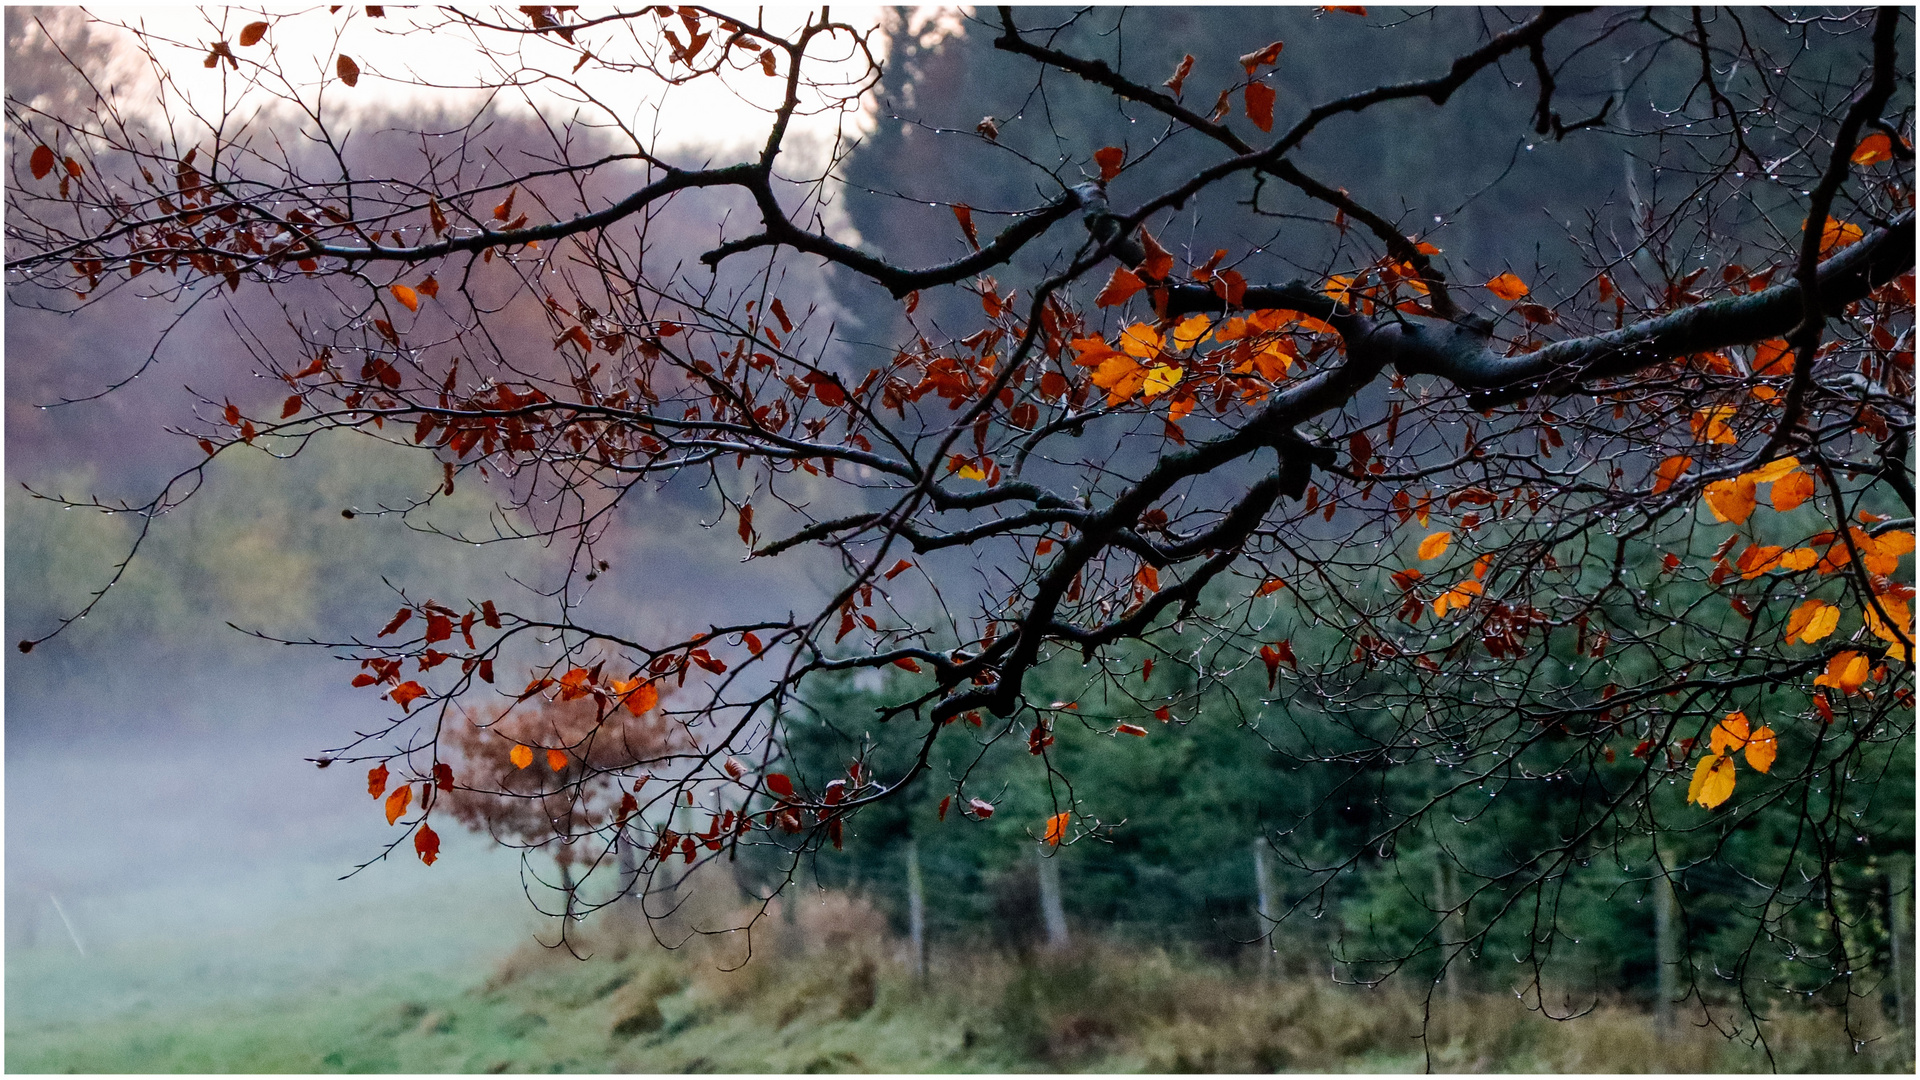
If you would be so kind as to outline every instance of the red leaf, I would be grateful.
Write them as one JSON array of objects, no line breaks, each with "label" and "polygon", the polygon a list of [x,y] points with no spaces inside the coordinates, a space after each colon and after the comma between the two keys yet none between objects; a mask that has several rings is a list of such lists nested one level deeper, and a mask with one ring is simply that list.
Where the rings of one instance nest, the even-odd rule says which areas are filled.
[{"label": "red leaf", "polygon": [[1147,729],[1130,723],[1122,723],[1117,726],[1116,731],[1119,733],[1131,735],[1140,737],[1144,737],[1148,734]]},{"label": "red leaf", "polygon": [[296,394],[287,398],[283,404],[281,415],[282,419],[290,418],[301,410],[303,403],[301,396]]},{"label": "red leaf", "polygon": [[752,524],[753,510],[750,504],[744,504],[739,508],[738,515],[739,519],[737,532],[743,543],[750,547],[752,546],[753,532]]},{"label": "red leaf", "polygon": [[1212,290],[1223,299],[1231,307],[1237,307],[1241,305],[1247,286],[1245,279],[1237,270],[1227,269],[1216,274],[1211,283]]},{"label": "red leaf", "polygon": [[1145,283],[1130,270],[1124,267],[1116,267],[1105,286],[1096,299],[1096,305],[1100,307],[1113,306],[1124,302],[1145,287]]},{"label": "red leaf", "polygon": [[411,702],[426,694],[425,688],[415,681],[408,681],[397,686],[388,692],[387,696],[402,708],[406,713]]},{"label": "red leaf", "polygon": [[981,799],[973,798],[969,800],[969,806],[976,817],[983,819],[991,817],[995,809],[994,805]]},{"label": "red leaf", "polygon": [[56,160],[55,154],[48,146],[40,145],[32,153],[29,163],[32,174],[35,179],[41,179],[48,175],[54,167]]},{"label": "red leaf", "polygon": [[974,250],[978,251],[980,247],[976,229],[972,221],[970,207],[963,204],[954,204],[951,209],[962,229],[970,245]]},{"label": "red leaf", "polygon": [[415,850],[423,863],[430,866],[436,861],[440,848],[439,836],[428,826],[423,823],[416,833],[414,842]]},{"label": "red leaf", "polygon": [[484,602],[481,609],[484,623],[489,627],[499,629],[502,624],[493,601],[489,600]]},{"label": "red leaf", "polygon": [[454,786],[454,775],[451,766],[444,762],[434,764],[433,773],[435,786],[443,791],[452,791]]},{"label": "red leaf", "polygon": [[1284,47],[1284,42],[1275,41],[1262,49],[1242,55],[1238,58],[1248,76],[1253,75],[1258,67],[1275,64]]},{"label": "red leaf", "polygon": [[779,773],[767,774],[766,781],[766,786],[768,790],[785,799],[793,799],[795,790],[790,779],[786,774]]},{"label": "red leaf", "polygon": [[1102,182],[1110,181],[1121,169],[1125,159],[1125,151],[1118,147],[1105,147],[1095,152],[1094,159],[1100,169]]},{"label": "red leaf", "polygon": [[953,797],[950,795],[943,798],[938,809],[938,819],[943,822],[947,814]]},{"label": "red leaf", "polygon": [[904,572],[912,567],[913,563],[908,560],[903,559],[898,562],[884,574],[884,580],[891,580],[899,574]]},{"label": "red leaf", "polygon": [[412,608],[402,608],[390,622],[379,632],[378,637],[387,636],[395,632],[413,616]]},{"label": "red leaf", "polygon": [[427,628],[425,638],[425,644],[433,644],[439,641],[451,639],[453,624],[450,617],[437,613],[430,613],[427,617]]},{"label": "red leaf", "polygon": [[1273,112],[1276,96],[1275,91],[1261,82],[1256,80],[1247,85],[1244,92],[1244,102],[1248,117],[1262,132],[1270,132],[1273,124]]},{"label": "red leaf", "polygon": [[916,660],[910,657],[903,657],[893,661],[894,666],[898,667],[911,672],[918,673],[922,670]]},{"label": "red leaf", "polygon": [[352,681],[352,686],[358,688],[372,685],[380,681],[376,676],[367,673],[363,673],[356,676]]},{"label": "red leaf", "polygon": [[748,648],[751,655],[757,656],[762,652],[764,647],[758,636],[751,632],[745,632],[743,635],[743,644]]},{"label": "red leaf", "polygon": [[389,777],[389,770],[387,765],[384,763],[368,771],[368,790],[371,797],[378,798],[385,792]]}]

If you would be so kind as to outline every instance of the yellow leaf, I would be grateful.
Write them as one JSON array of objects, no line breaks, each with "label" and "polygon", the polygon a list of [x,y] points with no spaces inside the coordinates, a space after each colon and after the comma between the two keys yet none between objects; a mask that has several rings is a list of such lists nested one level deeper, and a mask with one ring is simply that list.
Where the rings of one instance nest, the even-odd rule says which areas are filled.
[{"label": "yellow leaf", "polygon": [[1886,576],[1894,574],[1898,570],[1900,556],[1913,549],[1913,534],[1902,532],[1891,532],[1878,537],[1868,537],[1855,529],[1852,534],[1860,547],[1863,562],[1870,573]]},{"label": "yellow leaf", "polygon": [[1337,302],[1346,305],[1351,305],[1351,289],[1354,278],[1348,275],[1333,275],[1327,281],[1323,290],[1328,296]]},{"label": "yellow leaf", "polygon": [[1167,392],[1180,382],[1183,374],[1180,368],[1164,365],[1157,365],[1148,371],[1142,388],[1144,397],[1151,398]]},{"label": "yellow leaf", "polygon": [[1748,764],[1758,772],[1768,773],[1778,753],[1777,738],[1771,727],[1761,727],[1753,732],[1746,743],[1744,752]]},{"label": "yellow leaf", "polygon": [[1837,606],[1818,601],[1808,601],[1812,605],[1817,605],[1810,615],[1806,625],[1800,636],[1802,642],[1808,644],[1816,643],[1830,635],[1837,627],[1840,611]]},{"label": "yellow leaf", "polygon": [[1798,457],[1787,457],[1776,460],[1743,475],[1757,484],[1774,482],[1797,470],[1799,466]]},{"label": "yellow leaf", "polygon": [[1051,846],[1058,846],[1064,839],[1070,815],[1064,811],[1049,817],[1045,832],[1045,842]]},{"label": "yellow leaf", "polygon": [[1730,714],[1716,725],[1710,735],[1710,750],[1712,754],[1722,754],[1742,748],[1748,740],[1750,731],[1749,722],[1744,712],[1736,712]]},{"label": "yellow leaf", "polygon": [[1688,803],[1698,802],[1703,808],[1711,809],[1726,801],[1735,787],[1734,765],[1731,759],[1719,754],[1709,754],[1701,759],[1690,785],[1688,795]]},{"label": "yellow leaf", "polygon": [[1667,490],[1685,473],[1692,463],[1692,457],[1685,455],[1674,455],[1663,460],[1657,468],[1652,493],[1659,494]]},{"label": "yellow leaf", "polygon": [[1206,338],[1211,328],[1211,322],[1208,316],[1199,313],[1184,320],[1173,328],[1173,339],[1176,348],[1182,350],[1190,349]]},{"label": "yellow leaf", "polygon": [[1428,535],[1419,546],[1417,553],[1418,558],[1422,560],[1430,560],[1440,557],[1446,550],[1450,542],[1450,531],[1442,530]]},{"label": "yellow leaf", "polygon": [[1486,287],[1501,299],[1511,302],[1529,295],[1530,289],[1524,281],[1508,271],[1499,275],[1486,283]]},{"label": "yellow leaf", "polygon": [[1744,477],[1716,482],[1707,486],[1704,493],[1704,498],[1717,520],[1724,522],[1744,523],[1756,507],[1756,486]]},{"label": "yellow leaf", "polygon": [[1857,693],[1868,677],[1871,667],[1867,656],[1857,651],[1843,651],[1831,658],[1824,673],[1816,677],[1813,685],[1832,687],[1847,695]]},{"label": "yellow leaf", "polygon": [[1861,226],[1829,218],[1823,227],[1821,239],[1821,257],[1825,258],[1832,253],[1861,239],[1865,233]]},{"label": "yellow leaf", "polygon": [[1719,405],[1696,410],[1690,421],[1693,436],[1696,441],[1723,444],[1731,444],[1737,442],[1737,437],[1727,424],[1727,420],[1733,417],[1736,411],[1733,406]]},{"label": "yellow leaf", "polygon": [[983,480],[987,477],[985,471],[976,463],[970,462],[958,470],[957,474],[961,479],[974,480]]},{"label": "yellow leaf", "polygon": [[1913,617],[1909,606],[1905,601],[1889,595],[1882,595],[1877,598],[1879,604],[1885,611],[1889,621],[1883,620],[1870,603],[1864,610],[1864,620],[1868,630],[1876,636],[1890,643],[1889,657],[1897,661],[1906,659],[1906,647],[1900,639],[1903,634],[1910,642],[1913,637]]},{"label": "yellow leaf", "polygon": [[1164,345],[1164,339],[1160,333],[1148,324],[1137,323],[1123,330],[1119,344],[1120,350],[1128,355],[1141,359],[1149,359],[1158,355]]},{"label": "yellow leaf", "polygon": [[1776,565],[1778,569],[1790,571],[1803,571],[1812,567],[1820,560],[1820,554],[1815,549],[1802,547],[1784,553],[1779,559]]},{"label": "yellow leaf", "polygon": [[1815,485],[1813,476],[1804,472],[1794,472],[1780,478],[1775,482],[1771,491],[1771,502],[1776,511],[1787,512],[1797,507],[1814,493]]},{"label": "yellow leaf", "polygon": [[530,747],[523,745],[516,745],[509,755],[511,763],[517,768],[524,769],[531,765],[533,758],[533,752]]},{"label": "yellow leaf", "polygon": [[387,820],[390,825],[394,824],[405,812],[411,800],[412,792],[410,785],[403,784],[390,793],[385,802],[385,811]]},{"label": "yellow leaf", "polygon": [[417,312],[419,305],[418,295],[414,289],[404,284],[394,284],[390,286],[390,291],[395,298],[410,311]]}]

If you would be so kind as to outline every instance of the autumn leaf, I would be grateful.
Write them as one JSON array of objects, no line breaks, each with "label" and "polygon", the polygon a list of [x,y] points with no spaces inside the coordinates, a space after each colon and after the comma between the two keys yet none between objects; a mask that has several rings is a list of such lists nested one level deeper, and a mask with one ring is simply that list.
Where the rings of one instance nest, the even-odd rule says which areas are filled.
[{"label": "autumn leaf", "polygon": [[434,786],[442,791],[451,792],[454,787],[454,775],[451,765],[445,762],[437,762],[433,767]]},{"label": "autumn leaf", "polygon": [[566,768],[569,760],[567,755],[564,751],[557,749],[549,749],[546,754],[547,763],[552,772],[561,772]]},{"label": "autumn leaf", "polygon": [[1275,41],[1261,49],[1241,55],[1239,60],[1247,75],[1252,76],[1259,67],[1275,64],[1284,48],[1284,41]]},{"label": "autumn leaf", "polygon": [[336,73],[340,80],[350,88],[356,86],[360,75],[360,68],[350,57],[341,53],[336,59]]},{"label": "autumn leaf", "polygon": [[1171,274],[1174,263],[1173,256],[1161,246],[1153,236],[1143,227],[1138,234],[1145,254],[1138,268],[1145,278],[1157,281],[1165,281]]},{"label": "autumn leaf", "polygon": [[290,396],[284,401],[280,416],[284,419],[290,418],[300,411],[304,403],[300,395],[296,394]]},{"label": "autumn leaf", "polygon": [[395,632],[412,617],[413,612],[411,608],[402,608],[388,624],[378,633],[376,637],[385,637]]},{"label": "autumn leaf", "polygon": [[1840,610],[1835,605],[1812,598],[1800,605],[1789,616],[1786,641],[1792,643],[1797,640],[1811,644],[1828,637],[1837,626]]},{"label": "autumn leaf", "polygon": [[1751,481],[1744,478],[1735,478],[1709,484],[1704,491],[1704,497],[1710,509],[1719,522],[1744,523],[1756,507],[1756,487]]},{"label": "autumn leaf", "polygon": [[1725,802],[1735,787],[1734,765],[1730,758],[1719,754],[1709,754],[1701,759],[1689,787],[1687,799],[1689,803],[1699,803],[1704,809],[1712,809]]},{"label": "autumn leaf", "polygon": [[1105,147],[1095,152],[1094,159],[1100,170],[1102,182],[1111,181],[1121,170],[1125,157],[1125,151],[1118,147]]},{"label": "autumn leaf", "polygon": [[894,666],[913,673],[920,673],[922,669],[916,660],[911,657],[901,657],[893,661]]},{"label": "autumn leaf", "polygon": [[1797,457],[1787,457],[1773,461],[1762,467],[1742,475],[1752,480],[1755,484],[1776,482],[1799,468],[1799,461]]},{"label": "autumn leaf", "polygon": [[1181,369],[1167,365],[1158,365],[1148,370],[1142,389],[1143,397],[1152,398],[1169,391],[1182,380],[1183,373]]},{"label": "autumn leaf", "polygon": [[1064,811],[1051,816],[1048,820],[1045,831],[1044,841],[1050,846],[1058,846],[1065,837],[1070,814]]},{"label": "autumn leaf", "polygon": [[1124,267],[1116,267],[1102,290],[1096,298],[1095,302],[1098,307],[1107,307],[1121,304],[1145,287],[1145,283],[1130,270]]},{"label": "autumn leaf", "polygon": [[1116,732],[1140,737],[1144,737],[1148,735],[1147,729],[1130,723],[1121,723],[1116,728]]},{"label": "autumn leaf", "polygon": [[990,818],[995,810],[994,804],[978,798],[970,798],[969,807],[975,816],[982,819]]},{"label": "autumn leaf", "polygon": [[1690,426],[1695,441],[1719,444],[1734,444],[1738,438],[1727,423],[1735,414],[1736,410],[1732,406],[1720,405],[1695,410],[1690,419]]},{"label": "autumn leaf", "polygon": [[964,204],[954,204],[951,209],[969,244],[974,250],[978,251],[980,247],[976,228],[972,220],[970,207]]},{"label": "autumn leaf", "polygon": [[1815,486],[1814,477],[1809,473],[1795,471],[1775,481],[1771,490],[1771,503],[1777,512],[1787,512],[1799,506],[1814,494]]},{"label": "autumn leaf", "polygon": [[1749,722],[1744,713],[1737,711],[1729,714],[1716,724],[1710,735],[1710,751],[1714,754],[1725,754],[1732,750],[1738,750],[1746,745],[1750,732]]},{"label": "autumn leaf", "polygon": [[1285,581],[1276,577],[1267,579],[1259,586],[1254,595],[1258,597],[1266,596],[1285,587]]},{"label": "autumn leaf", "polygon": [[1892,158],[1892,142],[1887,134],[1874,131],[1858,142],[1850,159],[1853,164],[1863,166],[1875,164]]},{"label": "autumn leaf", "polygon": [[1244,91],[1244,103],[1247,114],[1252,123],[1263,132],[1270,132],[1273,125],[1273,111],[1277,93],[1262,81],[1254,80],[1247,84]]},{"label": "autumn leaf", "polygon": [[1866,681],[1871,669],[1870,661],[1865,654],[1855,651],[1843,651],[1832,657],[1823,673],[1815,678],[1814,685],[1834,688],[1849,696],[1858,692]]},{"label": "autumn leaf", "polygon": [[1530,294],[1530,289],[1524,281],[1510,272],[1505,272],[1488,281],[1485,286],[1498,297],[1509,302],[1516,301]]},{"label": "autumn leaf", "polygon": [[1763,726],[1751,733],[1745,745],[1744,752],[1748,764],[1758,772],[1767,773],[1776,759],[1778,751],[1777,737],[1771,728]]},{"label": "autumn leaf", "polygon": [[387,765],[384,763],[368,771],[368,790],[371,797],[378,798],[385,792],[390,773]]},{"label": "autumn leaf", "polygon": [[1172,333],[1173,346],[1179,351],[1191,350],[1208,336],[1212,323],[1207,315],[1197,314],[1183,320],[1174,327]]},{"label": "autumn leaf", "polygon": [[414,846],[417,854],[423,863],[430,866],[437,860],[440,848],[440,840],[436,832],[423,823],[415,833]]},{"label": "autumn leaf", "polygon": [[397,301],[403,305],[411,312],[417,312],[420,302],[417,292],[412,288],[403,284],[396,283],[390,286],[390,291]]},{"label": "autumn leaf", "polygon": [[408,711],[410,703],[427,693],[426,689],[416,681],[408,681],[392,688],[387,695],[392,701],[400,706],[404,712]]},{"label": "autumn leaf", "polygon": [[1769,339],[1756,344],[1753,368],[1754,375],[1769,377],[1785,376],[1791,374],[1793,366],[1793,351],[1784,339]]},{"label": "autumn leaf", "polygon": [[563,702],[579,699],[591,692],[592,674],[587,668],[576,667],[565,673],[559,681],[560,691],[559,700]]},{"label": "autumn leaf", "polygon": [[30,157],[29,166],[34,179],[42,179],[50,173],[56,164],[56,156],[50,148],[44,145],[40,145],[35,148]]},{"label": "autumn leaf", "polygon": [[1185,54],[1174,75],[1162,83],[1176,99],[1180,96],[1186,78],[1191,72],[1195,59],[1191,54]]},{"label": "autumn leaf", "polygon": [[516,745],[510,753],[509,760],[517,769],[524,769],[530,766],[533,760],[533,752],[530,747],[523,745]]},{"label": "autumn leaf", "polygon": [[256,21],[244,26],[239,36],[239,44],[244,47],[252,46],[262,40],[269,29],[269,23],[262,21]]},{"label": "autumn leaf", "polygon": [[385,809],[386,819],[391,827],[406,811],[412,799],[412,790],[410,785],[401,785],[388,795],[385,802]]},{"label": "autumn leaf", "polygon": [[1860,240],[1865,234],[1861,226],[1829,217],[1822,230],[1820,246],[1820,256],[1824,259],[1836,251]]},{"label": "autumn leaf", "polygon": [[1676,455],[1665,458],[1656,469],[1652,493],[1657,495],[1669,489],[1691,465],[1693,459],[1686,455]]},{"label": "autumn leaf", "polygon": [[1417,551],[1418,558],[1423,561],[1433,560],[1440,557],[1446,550],[1450,542],[1451,533],[1447,529],[1429,534],[1421,543]]}]

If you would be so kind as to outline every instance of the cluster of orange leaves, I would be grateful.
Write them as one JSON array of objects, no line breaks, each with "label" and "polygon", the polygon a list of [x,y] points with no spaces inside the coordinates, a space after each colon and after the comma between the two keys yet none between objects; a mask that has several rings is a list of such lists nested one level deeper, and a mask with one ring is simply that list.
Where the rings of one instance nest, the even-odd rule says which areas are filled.
[{"label": "cluster of orange leaves", "polygon": [[1750,729],[1748,719],[1743,712],[1733,712],[1716,724],[1711,734],[1709,752],[1700,759],[1689,787],[1686,801],[1710,810],[1726,801],[1735,787],[1735,768],[1732,756],[1733,751],[1742,750],[1749,766],[1762,773],[1769,772],[1778,752],[1776,735],[1770,727]]}]

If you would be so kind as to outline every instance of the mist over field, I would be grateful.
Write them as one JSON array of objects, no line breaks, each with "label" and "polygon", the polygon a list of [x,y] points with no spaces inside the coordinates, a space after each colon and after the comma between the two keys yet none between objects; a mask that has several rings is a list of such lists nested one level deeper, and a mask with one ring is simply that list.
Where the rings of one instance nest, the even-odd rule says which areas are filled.
[{"label": "mist over field", "polygon": [[[5,322],[5,635],[5,714],[5,1029],[11,1071],[1691,1071],[1911,1069],[1912,731],[1880,738],[1853,765],[1873,791],[1831,803],[1858,827],[1841,902],[1754,900],[1801,821],[1760,772],[1741,766],[1754,815],[1721,835],[1686,786],[1691,738],[1644,794],[1686,810],[1604,834],[1587,816],[1599,791],[1666,752],[1602,711],[1593,733],[1526,717],[1506,745],[1391,729],[1451,692],[1418,676],[1389,686],[1348,634],[1397,541],[1438,579],[1418,534],[1362,534],[1401,479],[1305,509],[1286,540],[1333,551],[1324,582],[1297,572],[1215,589],[1142,641],[1060,651],[1025,673],[1035,724],[999,732],[975,710],[918,746],[888,704],[920,693],[921,665],[810,675],[763,760],[712,762],[815,789],[926,769],[919,785],[790,841],[765,805],[764,832],[696,869],[656,857],[646,900],[614,903],[561,934],[558,846],[525,857],[433,810],[443,848],[428,866],[368,775],[425,716],[357,745],[401,713],[380,681],[318,642],[368,642],[400,610],[499,604],[645,643],[751,619],[808,618],[847,584],[847,553],[823,544],[747,559],[753,544],[893,498],[808,463],[761,487],[732,448],[661,483],[639,471],[583,558],[569,535],[509,537],[563,500],[501,512],[533,480],[440,463],[409,425],[226,447],[192,480],[228,401],[269,416],[288,390],[263,370],[322,339],[303,311],[253,281],[229,292],[213,279],[170,300],[103,286],[74,314],[40,309],[69,299],[10,282]],[[1799,226],[1800,206],[1770,194],[1689,220],[1685,170],[1654,167],[1687,111],[1693,68],[1653,69],[1661,36],[1627,23],[1569,60],[1560,101],[1605,98],[1612,121],[1558,140],[1537,133],[1524,61],[1460,87],[1451,108],[1474,119],[1443,136],[1420,101],[1329,122],[1295,156],[1436,249],[1462,292],[1511,267],[1569,312],[1595,283],[1580,261],[1677,205],[1668,240],[1691,267],[1690,243],[1761,252]],[[870,43],[885,73],[842,123],[802,116],[791,172],[832,164],[832,180],[793,200],[823,233],[914,267],[953,261],[1048,200],[1084,150],[1130,147],[1115,192],[1163,191],[1193,171],[1192,159],[1157,151],[1135,104],[1012,57],[972,13],[893,11]],[[740,190],[690,189],[645,226],[646,272],[723,296],[780,293],[789,345],[849,384],[918,348],[929,357],[980,326],[984,284],[1028,295],[1096,229],[1092,215],[964,284],[910,299],[824,259],[701,268],[698,257],[762,210]],[[1178,8],[1019,11],[1034,27],[1056,19],[1062,46],[1156,72],[1212,48],[1182,102],[1200,109],[1272,40],[1279,111],[1384,82],[1424,77],[1484,42],[1504,13]],[[1191,265],[1228,242],[1250,280],[1333,282],[1360,227],[1217,186],[1166,210],[1154,228]],[[1056,541],[1012,534],[913,555],[898,612],[932,647],[956,648]],[[1227,381],[1187,419],[1053,446],[1022,477],[1092,507],[1103,488],[1234,424]],[[7,9],[7,94],[53,113],[86,99],[36,18],[90,71],[134,78],[131,53],[67,9]],[[619,142],[557,108],[502,101],[461,151],[510,171],[544,168],[557,148],[588,161]],[[475,274],[488,346],[526,366],[606,362],[634,341],[566,355],[548,320],[598,318]],[[402,175],[460,107],[427,114],[366,81],[342,159],[368,175]],[[663,157],[690,169],[753,154],[763,113],[705,113],[694,88],[663,135]],[[1807,992],[1798,941],[1839,918],[1859,982]],[[1184,481],[1164,506],[1228,504],[1275,466],[1250,455]],[[1653,587],[1728,641],[1754,620],[1706,592],[1706,572]],[[1585,615],[1574,642],[1530,641],[1543,685],[1592,676]],[[1403,438],[1411,473],[1474,446],[1470,415]],[[552,657],[521,638],[504,651],[488,706],[510,703]],[[1396,377],[1355,393],[1355,412],[1417,416],[1429,385]],[[1712,990],[1729,956],[1768,994],[1765,1043],[1741,984],[1712,999],[1673,981],[1686,974]],[[1355,444],[1332,413],[1299,427],[1355,471],[1391,434]],[[1828,735],[1781,706],[1781,762],[1814,763]],[[192,26],[175,21],[183,80],[225,78]],[[409,290],[415,333],[459,344],[458,318]],[[170,482],[195,492],[152,521],[58,501],[137,507]],[[607,843],[580,900],[607,900],[632,854]],[[608,202],[642,173],[631,161],[593,171],[577,198]],[[639,829],[676,827],[693,864],[699,816],[690,797]],[[1835,85],[1854,76],[1851,38],[1811,50]],[[898,411],[903,427],[950,423],[944,393]],[[1365,667],[1338,703],[1302,670]],[[368,69],[412,59],[398,39],[354,46]],[[1243,615],[1277,647],[1255,653],[1218,628]],[[673,708],[702,690],[683,665],[658,679]],[[1435,602],[1381,572],[1404,593],[1406,634]],[[1573,333],[1534,303],[1520,335]],[[1515,887],[1578,831],[1587,846]],[[1512,917],[1443,947],[1493,906]],[[749,634],[715,642],[741,671]],[[294,144],[289,157],[324,172],[326,152]],[[566,755],[521,774],[553,783]],[[1609,460],[1566,467],[1588,483]],[[1243,213],[1264,233],[1225,235]],[[214,13],[236,41],[242,16]]]}]

